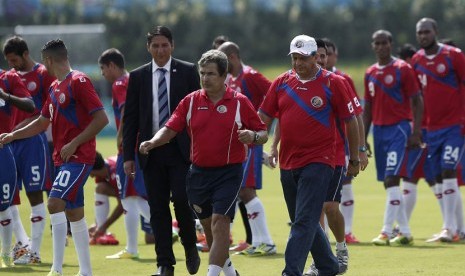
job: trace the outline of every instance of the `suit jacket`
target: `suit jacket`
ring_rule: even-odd
[[[153,116],[152,69],[152,61],[130,72],[123,120],[123,149],[124,161],[135,160],[135,148],[138,151],[141,142],[153,138],[152,127]],[[185,96],[194,91],[200,89],[200,80],[198,71],[196,65],[177,59],[171,58],[170,81],[170,111],[173,113],[179,103]],[[190,162],[189,149],[191,143],[186,131],[183,132],[178,134],[172,142],[177,144],[182,155],[186,162]],[[139,159],[142,170],[145,168],[147,161],[147,156],[139,154]]]

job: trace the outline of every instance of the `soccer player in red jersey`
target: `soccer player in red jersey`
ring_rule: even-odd
[[[262,167],[263,145],[250,145],[248,149],[248,155],[247,160],[244,164],[245,174],[241,189],[239,194],[239,198],[245,205],[247,212],[248,220],[251,227],[252,237],[252,242],[250,247],[240,253],[249,256],[256,256],[271,255],[276,253],[276,247],[270,235],[266,222],[265,211],[262,203],[257,196],[256,189],[262,189]],[[269,88],[271,82],[256,70],[249,66],[244,64],[241,59],[239,46],[233,42],[228,42],[223,43],[218,49],[226,54],[228,58],[228,69],[229,77],[226,81],[226,85],[234,90],[247,96],[257,111],[264,98]]]
[[[136,159],[136,173],[134,178],[128,177],[124,174],[122,147],[123,120],[129,75],[125,68],[125,62],[123,54],[117,49],[112,48],[103,52],[99,58],[99,63],[102,74],[106,80],[112,83],[112,103],[117,131],[117,146],[118,150],[117,165],[116,169],[119,193],[119,197],[125,212],[124,218],[127,238],[126,248],[115,254],[105,257],[111,259],[138,258],[138,225],[140,214],[147,220],[150,220],[150,209],[146,199],[147,195],[142,172],[139,167],[139,163]]]
[[[68,58],[68,52],[63,41],[58,39],[47,42],[42,49],[42,60],[48,72],[58,79],[51,84],[49,95],[39,117],[26,126],[13,132],[0,135],[0,143],[7,143],[32,136],[44,131],[51,122],[54,145],[53,161],[56,167],[56,177],[49,195],[48,206],[52,226],[53,248],[53,263],[49,276],[62,275],[62,270],[67,229],[66,220],[70,220],[71,230],[79,262],[80,275],[92,275],[88,238],[88,232],[84,214],[84,196],[83,187],[94,163],[96,148],[95,136],[101,131],[108,121],[101,102],[89,78],[83,73],[71,69]]]
[[[5,145],[0,141],[0,198],[3,198],[0,202],[0,241],[1,245],[0,256],[0,267],[8,267],[14,265],[12,256],[10,251],[11,249],[12,236],[15,220],[10,207],[14,202],[14,197],[17,192],[17,174],[16,165],[13,152],[11,145]],[[0,134],[12,131],[14,126],[15,107],[30,113],[34,112],[35,108],[34,104],[26,88],[17,74],[13,72],[7,72],[0,69]]]
[[[414,244],[407,218],[400,188],[401,168],[403,163],[406,159],[407,147],[415,148],[421,145],[421,120],[423,112],[423,100],[412,67],[404,61],[393,57],[391,53],[392,37],[391,33],[385,30],[378,30],[372,34],[372,46],[378,62],[367,69],[365,75],[365,109],[364,113],[365,139],[367,139],[370,127],[373,122],[373,131],[377,177],[378,181],[383,181],[387,196],[383,227],[380,235],[373,239],[372,243],[376,245],[409,245]],[[394,221],[398,221],[400,233],[396,237],[389,239],[392,232]],[[413,119],[413,131],[411,125]]]
[[[437,39],[438,26],[435,20],[430,18],[423,18],[416,23],[416,36],[421,49],[412,57],[412,63],[421,86],[425,100],[426,116],[426,126],[427,130],[426,141],[428,145],[428,157],[433,164],[432,168],[438,184],[438,194],[441,193],[444,207],[443,212],[444,226],[438,237],[440,241],[451,242],[457,230],[461,231],[465,229],[458,229],[456,214],[460,199],[457,178],[457,167],[462,157],[464,149],[463,124],[463,105],[464,101],[463,88],[465,81],[465,56],[459,48],[439,43]]]
[[[24,186],[27,196],[31,205],[31,240],[27,235],[21,222],[17,205],[12,206],[12,211],[15,217],[15,228],[16,244],[13,250],[14,264],[24,264],[41,263],[40,250],[45,224],[46,214],[46,210],[43,198],[43,191],[50,190],[53,170],[51,162],[51,158],[45,133],[44,132],[29,138],[16,141],[12,144],[13,150],[21,181]],[[12,71],[18,74],[31,95],[36,107],[36,112],[31,114],[18,110],[15,119],[15,129],[19,129],[37,118],[47,98],[49,86],[56,79],[50,76],[43,65],[34,61],[30,56],[28,46],[25,40],[18,36],[14,36],[7,39],[3,46],[3,54],[9,65]]]
[[[234,206],[240,189],[243,176],[242,164],[246,158],[245,145],[252,144],[264,144],[267,140],[267,134],[266,127],[257,115],[256,110],[246,96],[224,85],[227,74],[228,62],[227,56],[223,52],[216,50],[211,50],[203,54],[199,62],[201,81],[203,89],[192,92],[182,100],[167,123],[151,140],[143,142],[140,147],[140,152],[146,154],[152,149],[168,142],[186,127],[191,139],[191,154],[192,164],[187,177],[187,191],[189,203],[202,223],[210,250],[208,272],[207,276],[217,276],[223,271],[226,276],[233,276],[238,275],[229,258],[228,248],[229,242],[230,222],[234,218],[235,210]]]
[[[299,35],[290,42],[290,53],[292,61],[293,69],[281,74],[272,84],[259,110],[259,115],[268,126],[274,117],[279,118],[280,138],[279,162],[281,170],[281,182],[290,218],[292,222],[290,236],[286,247],[285,258],[286,265],[282,273],[284,275],[301,275],[310,251],[320,274],[334,275],[339,272],[339,264],[331,250],[329,243],[323,230],[319,225],[319,221],[326,195],[334,170],[336,154],[335,147],[336,118],[347,122],[350,157],[347,174],[356,176],[359,171],[359,156],[358,151],[359,139],[357,122],[353,114],[354,108],[350,100],[343,79],[317,65],[317,43],[314,38],[304,35]]]

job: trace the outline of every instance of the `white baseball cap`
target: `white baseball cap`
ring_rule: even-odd
[[[306,35],[299,35],[295,37],[294,38],[290,44],[290,51],[288,55],[292,54],[293,53],[297,53],[305,56],[309,56],[317,52],[317,44],[314,38]]]

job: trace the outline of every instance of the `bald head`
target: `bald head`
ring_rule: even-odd
[[[433,32],[437,32],[438,28],[437,26],[437,22],[434,19],[425,17],[419,20],[416,25],[416,30],[417,32],[422,29],[431,29],[435,31]]]
[[[228,41],[226,42],[225,42],[217,49],[223,52],[228,56],[232,54],[234,54],[238,56],[236,57],[240,57],[240,50],[239,46],[236,43]]]

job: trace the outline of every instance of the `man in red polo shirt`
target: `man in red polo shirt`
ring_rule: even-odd
[[[202,89],[191,93],[182,100],[167,123],[151,140],[143,142],[140,147],[140,153],[145,154],[152,149],[167,143],[186,127],[192,142],[190,148],[192,164],[187,177],[187,192],[189,203],[202,223],[210,250],[208,272],[207,276],[218,276],[222,270],[226,276],[233,276],[238,275],[229,258],[229,224],[234,217],[236,200],[241,187],[243,173],[242,164],[246,158],[247,144],[263,144],[268,140],[266,127],[258,116],[253,106],[244,94],[235,92],[224,85],[227,74],[228,61],[225,54],[217,50],[211,50],[203,54],[199,62]]]

